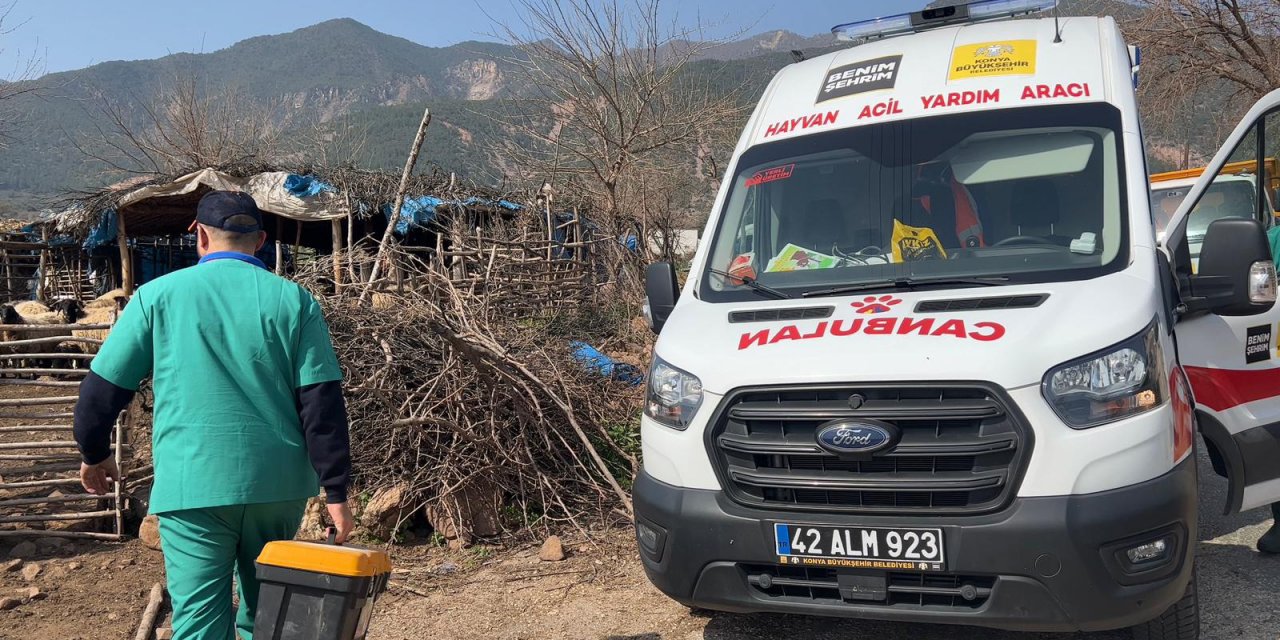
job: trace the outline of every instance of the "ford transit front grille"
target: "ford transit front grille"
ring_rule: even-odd
[[[745,505],[798,510],[879,513],[965,514],[995,510],[1005,505],[1013,494],[1032,446],[1032,434],[1004,394],[991,385],[973,383],[940,385],[852,385],[747,389],[730,394],[722,403],[707,434],[707,444],[722,485],[733,499]],[[837,456],[818,445],[816,433],[823,424],[838,419],[872,420],[893,425],[902,435],[894,445],[870,456]]]

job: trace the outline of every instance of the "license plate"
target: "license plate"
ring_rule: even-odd
[[[944,540],[941,529],[843,527],[774,523],[776,550],[782,564],[805,566],[824,566],[891,570],[942,571],[945,564]]]

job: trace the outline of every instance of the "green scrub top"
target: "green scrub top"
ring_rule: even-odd
[[[1270,244],[1271,250],[1277,269],[1280,270],[1280,225],[1277,225],[1268,230],[1267,234]]]
[[[155,475],[149,510],[154,513],[230,505],[278,502],[318,495],[318,479],[309,461],[294,390],[312,384],[340,380],[342,376],[322,313],[314,298],[304,288],[242,259],[216,259],[166,275],[139,288],[91,364],[91,370],[114,385],[134,391],[149,373],[153,374],[154,395],[153,455]]]

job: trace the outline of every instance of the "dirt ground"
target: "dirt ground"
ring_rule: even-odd
[[[555,563],[538,561],[536,546],[511,549],[477,547],[455,552],[421,543],[393,549],[394,587],[378,602],[369,640],[471,639],[732,640],[783,638],[790,640],[979,640],[1121,640],[1127,633],[1060,635],[1019,634],[967,628],[896,624],[772,615],[739,615],[689,611],[659,594],[645,579],[628,530],[608,532],[591,543],[568,537],[569,559]],[[163,578],[162,555],[133,540],[125,543],[75,542],[71,544],[41,543],[34,561],[42,570],[29,582],[20,571],[0,571],[0,598],[34,585],[48,596],[0,613],[0,639],[53,640],[131,639],[152,584]],[[1260,557],[1251,547],[1270,522],[1261,510],[1227,518],[1218,514],[1226,486],[1201,459],[1204,505],[1199,549],[1204,639],[1276,640],[1280,634],[1280,558]],[[0,566],[7,562],[16,539],[0,539]]]

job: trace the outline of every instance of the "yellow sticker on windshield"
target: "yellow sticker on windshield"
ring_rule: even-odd
[[[1036,40],[1006,40],[962,45],[955,47],[951,61],[948,80],[1017,75],[1034,75],[1036,64]]]
[[[930,228],[909,226],[895,219],[892,237],[892,248],[893,262],[898,263],[932,259],[945,259],[947,255],[935,232]]]

